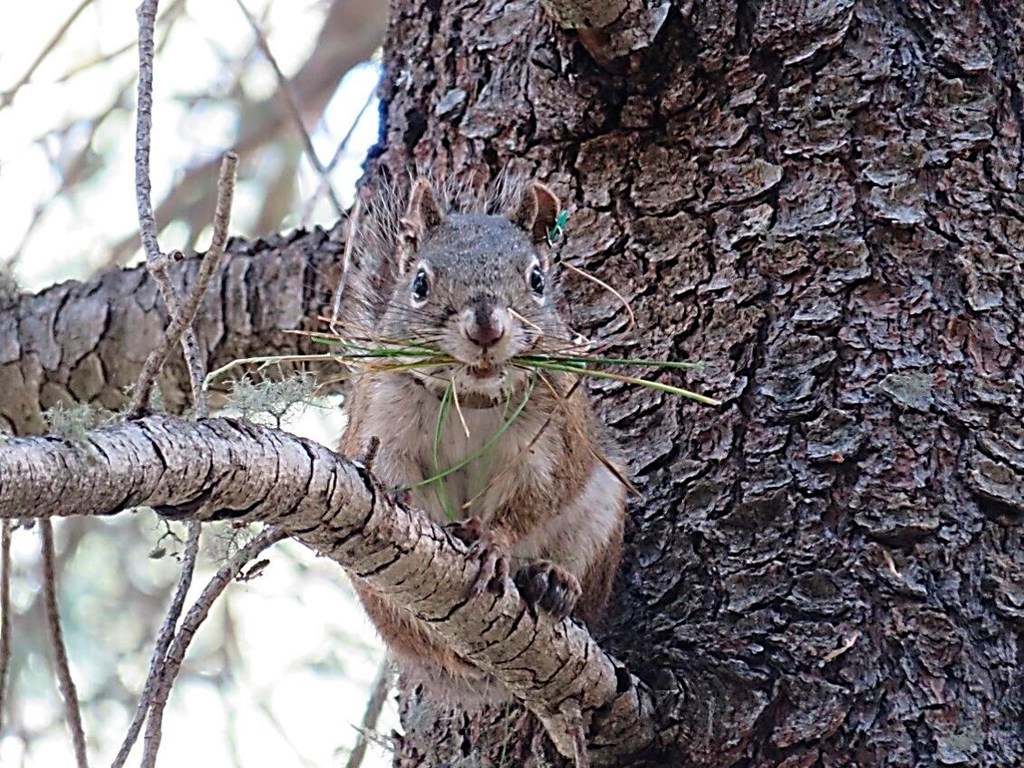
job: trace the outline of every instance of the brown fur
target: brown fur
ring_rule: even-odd
[[[619,563],[625,506],[625,488],[607,464],[617,464],[607,453],[603,430],[579,384],[572,374],[550,373],[534,384],[522,412],[484,456],[444,480],[444,491],[462,514],[479,516],[501,544],[512,572],[533,561],[548,560],[573,575],[583,590],[573,614],[591,624],[604,612]],[[523,185],[518,205],[505,205],[506,216],[460,217],[442,213],[429,185],[418,181],[409,207],[400,219],[408,246],[392,249],[392,258],[408,259],[408,269],[396,269],[396,286],[386,299],[374,299],[387,308],[377,312],[376,332],[391,336],[439,339],[443,349],[462,361],[464,355],[480,355],[466,365],[503,365],[504,356],[530,346],[530,331],[515,318],[529,315],[531,324],[542,330],[540,341],[567,339],[568,331],[551,302],[535,302],[518,281],[527,281],[531,263],[549,266],[537,241],[558,214],[557,197],[540,185]],[[372,373],[361,376],[349,396],[349,424],[340,446],[345,456],[360,459],[374,437],[380,440],[373,468],[378,477],[395,488],[410,487],[432,474],[433,445],[440,399],[435,381],[406,373]],[[441,696],[466,704],[475,700],[495,702],[507,696],[507,691],[448,649],[433,629],[356,577],[354,585],[371,619],[407,673]],[[513,369],[507,369],[499,390],[478,390],[470,377],[460,405],[470,434],[467,438],[455,412],[450,413],[440,437],[443,466],[449,466],[474,453],[495,434],[508,411],[522,403],[529,382]],[[500,313],[509,301],[508,334],[493,352],[468,344],[460,334],[459,313],[483,294]],[[408,285],[420,260],[428,258],[439,302],[452,306],[455,315],[406,310]],[[439,523],[448,523],[435,484],[410,489],[411,502]],[[460,234],[459,226],[472,227],[470,239]],[[449,240],[455,252],[445,255]]]

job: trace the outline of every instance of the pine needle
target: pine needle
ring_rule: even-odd
[[[628,324],[626,328],[623,332],[627,332],[637,325],[634,313],[630,304],[621,293],[612,287],[612,286],[586,271],[572,265],[566,262],[562,262],[562,266],[567,269],[584,278],[593,282],[610,293],[618,299],[627,313],[628,317]]]
[[[450,387],[455,408],[467,439],[471,437],[470,431],[467,424],[459,402],[457,389],[455,385],[454,374],[453,372],[450,381]]]
[[[433,482],[437,482],[436,492],[446,518],[450,522],[454,521],[454,513],[445,486],[444,478],[450,473],[441,470],[440,448],[443,438],[443,432],[448,410],[454,391],[453,383],[446,388],[439,406],[434,438],[433,453],[434,475],[417,484],[408,487],[409,491],[413,488]]]
[[[435,474],[402,489],[409,490],[439,482],[473,462],[492,448],[522,413],[532,395],[535,385],[535,380],[532,376],[522,401],[489,439],[476,451],[447,469],[436,471]],[[450,388],[446,388],[439,411],[439,416],[435,432],[434,447],[435,468],[440,462],[439,451],[447,405],[450,401]],[[445,507],[446,514],[452,519],[447,507]]]
[[[244,364],[259,364],[261,369],[271,364],[287,362],[335,362],[370,373],[395,373],[421,370],[428,375],[434,369],[465,364],[436,348],[416,341],[366,337],[343,337],[332,334],[302,331],[297,333],[308,336],[315,342],[338,348],[337,353],[259,357],[237,360],[210,373],[204,386],[208,386],[213,379]],[[700,369],[701,363],[639,358],[606,357],[594,354],[564,354],[549,352],[518,355],[509,360],[508,364],[533,373],[544,370],[569,373],[579,376],[610,380],[651,389],[686,398],[706,405],[719,406],[721,401],[683,388],[642,377],[607,371],[599,368],[610,365],[675,370]],[[469,431],[460,404],[455,404],[467,436]]]
[[[607,379],[640,386],[687,398],[703,404],[716,406],[721,405],[721,401],[681,388],[655,381],[611,372],[585,369],[573,364],[564,364],[537,360],[533,360],[522,367],[571,373],[583,376]]]

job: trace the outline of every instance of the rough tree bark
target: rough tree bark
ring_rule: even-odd
[[[1023,147],[1024,20],[1015,0],[946,2],[719,0],[673,2],[647,43],[619,45],[617,35],[562,29],[529,0],[395,0],[387,44],[383,142],[371,164],[371,182],[414,165],[441,174],[470,169],[491,173],[510,163],[552,184],[574,210],[564,252],[630,297],[639,324],[625,345],[631,354],[701,359],[707,367],[686,381],[726,400],[718,413],[651,393],[596,386],[594,398],[626,449],[632,475],[646,498],[630,520],[626,561],[602,643],[661,695],[656,724],[669,749],[636,765],[764,766],[1012,766],[1024,762],[1022,642],[1024,623],[1024,432]],[[505,712],[462,718],[428,708],[407,690],[397,765],[540,765],[560,758],[541,757]],[[624,330],[627,318],[615,300],[586,281],[571,281],[573,323],[594,338]],[[59,323],[53,321],[54,350],[23,348],[19,371],[31,363],[71,393],[71,365],[88,357],[62,356]],[[3,403],[26,383],[5,380]],[[659,4],[621,3],[654,14]],[[63,294],[49,318],[71,307]]]
[[[144,361],[169,320],[154,282],[144,266],[110,272],[88,283],[67,282],[33,295],[22,295],[6,305],[0,303],[0,431],[18,435],[38,434],[45,429],[42,412],[59,404],[83,403],[113,411],[123,410],[131,399],[126,390],[134,384]],[[306,338],[287,331],[324,328],[317,318],[331,314],[331,295],[340,273],[342,225],[329,234],[320,230],[272,237],[254,242],[231,241],[221,268],[206,296],[196,323],[197,336],[211,369],[250,356],[323,352]],[[179,413],[187,402],[189,386],[181,355],[172,355],[160,383],[167,409]],[[192,258],[169,268],[181,296],[193,283],[201,261]]]
[[[774,0],[674,2],[653,44],[618,62],[591,53],[595,38],[559,29],[534,2],[399,1],[388,37],[385,144],[377,168],[496,169],[510,160],[555,186],[573,205],[567,253],[630,296],[640,328],[630,351],[703,360],[703,384],[727,403],[717,414],[647,392],[597,391],[604,415],[618,433],[647,502],[633,521],[606,644],[664,694],[659,724],[679,751],[653,759],[655,765],[847,766],[1010,765],[1024,762],[1024,675],[1021,671],[1024,484],[1022,281],[1024,242],[1021,152],[1024,16],[1015,0],[934,3],[839,0],[811,4]],[[466,745],[488,751],[479,723],[423,717],[409,707],[400,765],[471,765]],[[576,326],[596,338],[623,329],[624,316],[612,298],[583,281],[573,286]],[[559,16],[589,4],[549,1]],[[487,755],[523,754],[505,744]]]

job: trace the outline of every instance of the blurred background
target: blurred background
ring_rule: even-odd
[[[388,7],[378,0],[164,0],[157,19],[151,174],[161,249],[204,250],[209,243],[217,167],[223,151],[234,148],[241,159],[230,233],[250,237],[316,224],[330,226],[351,203],[364,156],[378,136],[379,53]],[[0,40],[0,270],[26,291],[140,261],[134,186],[134,112],[137,76],[135,0],[47,0],[4,9]],[[165,715],[160,764],[235,766],[346,766],[384,652],[337,567],[286,541],[264,554],[271,561],[258,578],[229,586],[194,640]],[[184,531],[143,512],[106,521],[68,520],[56,523],[59,597],[72,673],[78,688],[92,765],[110,764],[136,705],[156,634],[176,578]],[[12,541],[12,661],[0,735],[0,766],[51,766],[74,764],[53,669],[40,592],[39,536],[35,529],[17,529]],[[341,430],[336,411],[313,402],[265,420],[331,445]],[[231,531],[204,528],[202,555],[187,607],[230,549]],[[386,740],[376,740],[361,765],[390,765]],[[398,722],[390,699],[375,730],[387,735]],[[139,765],[141,742],[127,764]]]

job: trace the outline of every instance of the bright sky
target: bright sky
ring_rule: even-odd
[[[210,684],[178,685],[165,718],[161,765],[320,766],[344,764],[337,748],[352,743],[383,650],[335,566],[291,544],[292,557],[271,554],[272,564],[258,580],[230,586],[230,613],[212,617],[196,636],[197,647],[221,644],[229,617],[233,642],[244,650],[245,667],[226,683],[222,671],[208,670]],[[137,229],[134,189],[134,127],[130,114],[110,116],[90,139],[89,120],[121,99],[134,104],[136,61],[136,1],[93,0],[0,116],[0,265],[17,257],[15,274],[24,288],[37,289],[58,280],[89,275],[114,243]],[[228,150],[237,126],[234,112],[213,102],[203,110],[187,110],[178,98],[200,92],[222,98],[227,79],[221,59],[241,56],[252,44],[251,32],[236,3],[186,0],[188,18],[180,20],[156,62],[152,178],[155,204],[186,166]],[[94,548],[80,547],[62,577],[64,600],[72,605],[96,605],[96,627],[68,631],[69,654],[81,691],[101,687],[103,674],[117,674],[136,685],[142,682],[139,658],[115,659],[116,670],[100,662],[112,650],[89,643],[90,631],[114,634],[120,605],[105,605],[104,581],[119,576],[104,573],[102,528]],[[6,9],[0,29],[0,94],[13,87],[82,0],[45,0]],[[326,4],[318,0],[279,2],[245,0],[250,11],[259,18],[281,68],[289,75],[303,63],[320,26]],[[312,140],[326,164],[377,82],[378,68],[369,64],[351,72],[333,98]],[[53,736],[24,750],[20,739],[0,731],[0,764],[44,768],[73,763],[69,742],[57,728]],[[365,151],[377,137],[376,105],[367,110],[332,181],[344,205],[351,197]],[[35,531],[21,531],[14,537],[14,604],[27,607],[38,589],[38,541]],[[102,713],[85,712],[93,764],[109,764],[126,724],[127,713],[113,705]],[[61,716],[49,670],[34,670],[31,684],[14,703],[28,720],[42,724]],[[100,171],[86,189],[70,198],[57,194],[68,163],[89,140]],[[260,206],[257,185],[241,184],[236,193],[232,234],[245,234]],[[269,66],[261,60],[243,76],[243,86],[253,96],[270,95],[278,84]],[[300,430],[330,444],[339,432],[339,422],[314,412]],[[173,577],[177,566],[170,558],[151,560],[140,550],[137,569],[157,581]],[[305,163],[300,170],[300,193],[308,198],[320,181]],[[335,215],[323,201],[315,208],[311,223],[332,224]],[[364,766],[389,766],[389,756],[374,746]],[[386,734],[398,721],[392,705],[378,727]],[[161,237],[162,250],[181,246],[172,230]],[[63,143],[53,133],[57,126],[73,126]],[[351,638],[351,648],[331,647],[339,635]],[[137,765],[142,750],[139,742],[128,765]],[[294,211],[297,223],[304,206],[301,200]],[[208,566],[193,591],[205,584]]]
[[[18,93],[12,105],[0,111],[0,263],[8,261],[20,250],[16,273],[23,286],[34,290],[61,279],[88,276],[95,265],[104,263],[110,244],[137,230],[134,178],[134,116],[119,111],[102,122],[90,144],[102,169],[83,194],[55,199],[68,163],[90,139],[90,120],[119,101],[134,105],[137,68],[135,3],[122,0],[93,0]],[[187,17],[178,21],[156,64],[151,170],[153,204],[157,204],[186,166],[220,155],[228,148],[237,128],[235,112],[219,103],[230,80],[221,60],[240,57],[252,47],[252,34],[236,2],[186,1]],[[81,0],[49,0],[24,6],[14,24],[9,9],[0,28],[0,92],[9,90],[22,76]],[[278,63],[290,75],[303,63],[319,29],[325,4],[319,0],[300,2],[247,1],[246,7],[259,18]],[[327,163],[378,79],[377,66],[367,64],[352,71],[337,92],[312,138],[323,163]],[[377,110],[372,107],[365,112],[331,181],[343,202],[350,200],[365,152],[377,136]],[[232,234],[246,234],[258,209],[260,188],[242,183],[236,191]],[[261,61],[244,73],[241,83],[253,99],[272,95],[278,84],[270,66]],[[306,198],[316,189],[319,180],[303,162],[299,188]],[[200,93],[216,97],[206,107],[190,111],[178,99]],[[322,200],[309,223],[331,224],[336,216]],[[168,232],[160,239],[163,251],[182,246],[184,233]],[[65,141],[59,141],[54,128],[72,126]],[[241,162],[252,170],[259,158],[241,157]],[[305,204],[299,204],[291,224],[297,224]],[[40,221],[33,227],[34,216],[48,203]]]

